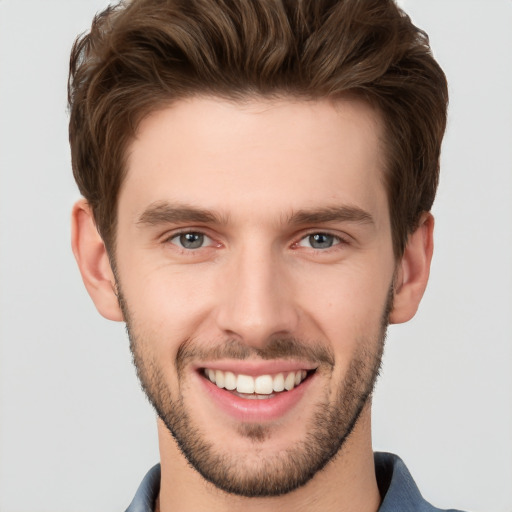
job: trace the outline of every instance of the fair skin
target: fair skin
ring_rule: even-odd
[[[395,296],[388,320],[393,323],[408,321],[415,313],[427,283],[432,252],[433,217],[424,213],[417,231],[410,235],[404,255],[397,261],[393,253],[388,204],[382,178],[384,172],[380,118],[367,104],[353,99],[314,101],[252,99],[242,104],[214,98],[198,97],[181,101],[144,119],[129,150],[127,175],[119,194],[116,246],[117,283],[129,315],[131,333],[149,384],[171,416],[177,406],[187,418],[187,428],[196,430],[218,460],[229,460],[227,467],[236,467],[236,477],[268,474],[304,442],[314,426],[318,409],[339,411],[337,397],[346,390],[352,362],[378,360],[383,315],[392,283]],[[274,497],[248,497],[227,492],[205,480],[186,460],[164,421],[158,420],[162,476],[159,504],[161,512],[202,510],[377,511],[381,500],[375,477],[371,439],[370,399],[366,401],[351,433],[338,455],[296,489]],[[116,285],[104,244],[97,233],[88,204],[82,199],[73,209],[73,248],[85,284],[100,313],[113,321],[125,320],[115,293]],[[219,387],[208,378],[208,370],[257,378],[304,371],[307,378],[290,391],[271,392],[258,401]],[[295,356],[264,358],[276,339],[299,340],[305,351]],[[243,358],[224,351],[228,340],[248,350]],[[307,351],[320,346],[331,359],[321,362]],[[179,358],[190,347],[189,358]],[[364,392],[356,386],[355,396]]]

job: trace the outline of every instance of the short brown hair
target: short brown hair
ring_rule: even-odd
[[[364,98],[378,109],[384,122],[385,139],[383,144],[387,166],[385,179],[391,220],[394,252],[398,258],[403,252],[408,236],[415,228],[422,213],[431,209],[438,183],[440,147],[445,128],[448,97],[445,75],[431,54],[427,35],[412,24],[408,16],[390,0],[130,0],[106,9],[95,17],[90,32],[76,39],[71,55],[68,91],[70,111],[70,138],[73,172],[81,193],[91,205],[97,227],[111,255],[114,248],[118,193],[125,174],[127,148],[144,116],[179,99],[199,94],[212,95],[236,100],[254,96],[290,96],[307,99],[332,98],[348,93]]]

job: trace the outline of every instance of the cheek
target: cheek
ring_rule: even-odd
[[[315,272],[304,272],[301,285],[296,288],[296,296],[303,309],[316,319],[317,323],[332,334],[350,333],[355,334],[370,330],[380,325],[383,311],[385,307],[392,277],[392,272],[369,271],[372,265],[341,265],[336,269],[328,268]]]
[[[145,265],[135,261],[133,268],[137,268],[138,272],[127,272],[121,273],[121,288],[129,309],[131,319],[137,331],[146,333],[159,353],[166,350],[167,356],[174,355],[182,342],[189,337],[195,335],[197,328],[208,314],[212,299],[215,295],[215,289],[212,283],[199,272],[193,272],[191,268],[177,269],[168,265],[156,266]]]
[[[302,289],[308,289],[308,293],[297,294],[307,325],[308,337],[311,339],[320,336],[329,343],[333,350],[336,362],[336,369],[333,377],[336,381],[345,375],[352,360],[364,353],[373,353],[381,344],[383,316],[387,304],[392,272],[382,273],[383,275],[368,273],[368,266],[363,269],[354,266],[330,275],[320,275],[310,276],[308,286]]]

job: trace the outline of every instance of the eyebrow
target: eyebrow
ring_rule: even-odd
[[[150,205],[140,216],[137,221],[137,225],[157,225],[169,223],[176,223],[191,222],[217,224],[226,224],[226,219],[221,217],[210,211],[202,209],[185,204],[174,204],[164,201],[160,201]]]
[[[313,224],[329,222],[351,222],[365,224],[375,225],[375,221],[370,213],[356,206],[332,206],[309,210],[299,210],[293,213],[288,219],[288,223],[293,224]]]
[[[152,204],[141,214],[137,221],[138,225],[154,225],[192,222],[223,225],[227,223],[227,219],[211,211],[184,204],[173,204],[166,201],[160,201]],[[352,206],[331,206],[309,210],[303,209],[294,212],[286,217],[285,223],[292,225],[315,224],[330,222],[351,222],[374,225],[374,220],[370,213],[358,207]]]

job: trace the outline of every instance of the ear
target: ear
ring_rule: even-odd
[[[83,281],[87,290],[100,314],[106,318],[115,321],[123,321],[123,316],[117,299],[115,281],[105,245],[97,230],[90,206],[83,198],[75,204],[72,211],[72,249],[80,270]]]
[[[418,228],[409,236],[403,256],[398,266],[394,284],[395,289],[393,307],[389,319],[392,324],[407,322],[415,315],[427,285],[433,251],[433,240],[434,218],[430,213],[426,212],[422,215]]]

